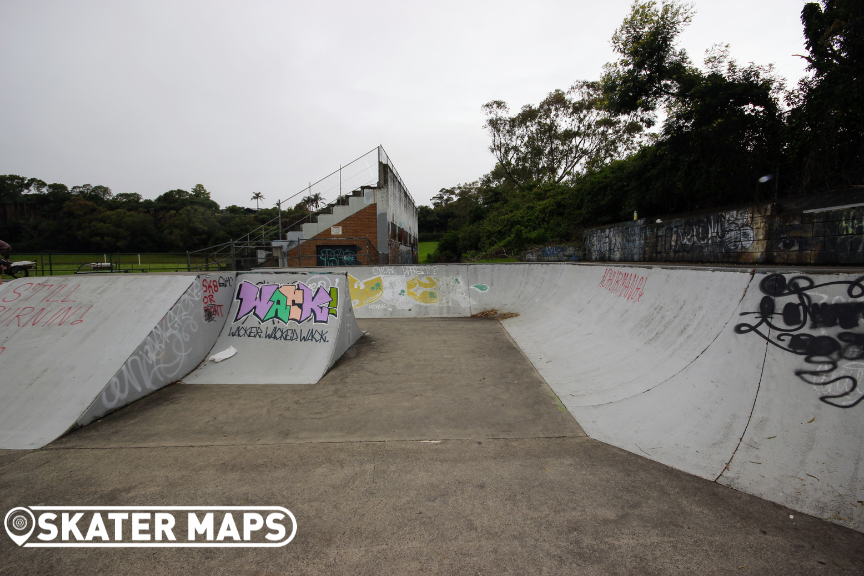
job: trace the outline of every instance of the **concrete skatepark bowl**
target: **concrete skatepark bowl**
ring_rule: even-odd
[[[440,573],[724,573],[745,568],[756,573],[860,573],[864,567],[864,461],[862,457],[864,348],[864,287],[859,274],[845,271],[551,264],[395,266],[227,274],[21,279],[0,286],[0,486],[4,508],[37,503],[90,505],[286,505],[298,516],[298,539],[277,555],[194,555],[204,572],[361,573],[436,571]],[[0,573],[47,572],[93,565],[92,553],[32,555],[5,540]],[[95,565],[95,572],[133,572],[146,561],[142,554],[116,552]],[[180,573],[185,552],[159,550],[159,573]],[[233,347],[234,355],[219,363],[206,358]]]

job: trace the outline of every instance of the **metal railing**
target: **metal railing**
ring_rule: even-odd
[[[319,215],[332,212],[334,206],[344,203],[345,189],[350,192],[378,184],[378,160],[384,152],[382,147],[378,146],[367,152],[313,183],[311,182],[301,190],[283,199],[277,200],[278,215],[240,238],[238,242],[255,242],[259,236],[264,241],[281,239],[284,231],[298,229],[304,223],[311,222]],[[281,205],[286,203],[302,194],[306,197],[318,195],[325,204],[323,208],[314,207],[315,211],[284,227],[281,218]],[[377,152],[374,161],[369,157]],[[328,196],[333,200],[327,201]],[[370,162],[374,163],[374,168]]]
[[[217,251],[207,252],[207,258],[194,265],[190,261],[188,271],[197,271],[221,270],[228,271],[247,271],[257,268],[316,267],[378,265],[382,256],[367,236],[357,238],[331,238],[296,241],[257,242],[232,241],[219,246]]]

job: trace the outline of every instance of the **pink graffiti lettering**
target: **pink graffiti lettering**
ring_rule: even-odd
[[[60,301],[64,303],[71,302],[77,302],[74,300],[68,300],[68,298],[72,296],[72,294],[80,288],[80,284],[79,284],[68,294]]]
[[[338,290],[335,286],[328,289],[320,286],[315,291],[301,282],[281,285],[271,284],[256,285],[243,280],[238,288],[235,299],[239,302],[233,323],[243,319],[251,314],[262,322],[276,320],[286,323],[290,321],[302,323],[313,317],[314,323],[327,323],[331,315],[335,317],[338,303]]]
[[[76,325],[82,323],[83,321],[84,315],[88,313],[93,306],[91,304],[91,306],[87,308],[87,310],[82,313],[76,321],[71,322],[72,325]]]
[[[615,295],[628,301],[639,302],[644,294],[644,287],[647,281],[647,277],[641,276],[636,273],[617,271],[613,269],[605,269],[603,277],[598,287],[602,288]]]

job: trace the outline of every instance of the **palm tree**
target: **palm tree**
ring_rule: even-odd
[[[303,202],[307,208],[310,212],[317,208],[323,200],[323,196],[317,192],[303,198]]]
[[[259,202],[265,198],[261,192],[253,192],[252,198],[251,199],[255,201],[256,201],[256,209],[260,209],[260,207]]]

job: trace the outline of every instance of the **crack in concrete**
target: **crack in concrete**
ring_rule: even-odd
[[[628,397],[607,402],[585,406],[578,406],[581,408],[586,408],[609,405],[635,398],[652,390],[675,378],[692,365],[708,350],[725,331],[735,317],[735,313],[740,307],[752,282],[755,273],[752,269],[750,272],[750,279],[743,290],[738,303],[734,306],[732,314],[715,336],[695,358],[689,362],[679,370],[662,381],[643,391]]]
[[[740,438],[728,461],[713,482],[718,483],[720,478],[729,470],[729,466],[741,445],[751,422],[752,418],[758,398],[767,358],[767,354],[769,346],[769,342],[765,341],[765,350],[759,379],[748,419]],[[770,339],[771,330],[769,326],[768,337]],[[755,273],[751,278],[751,284],[755,275]]]

